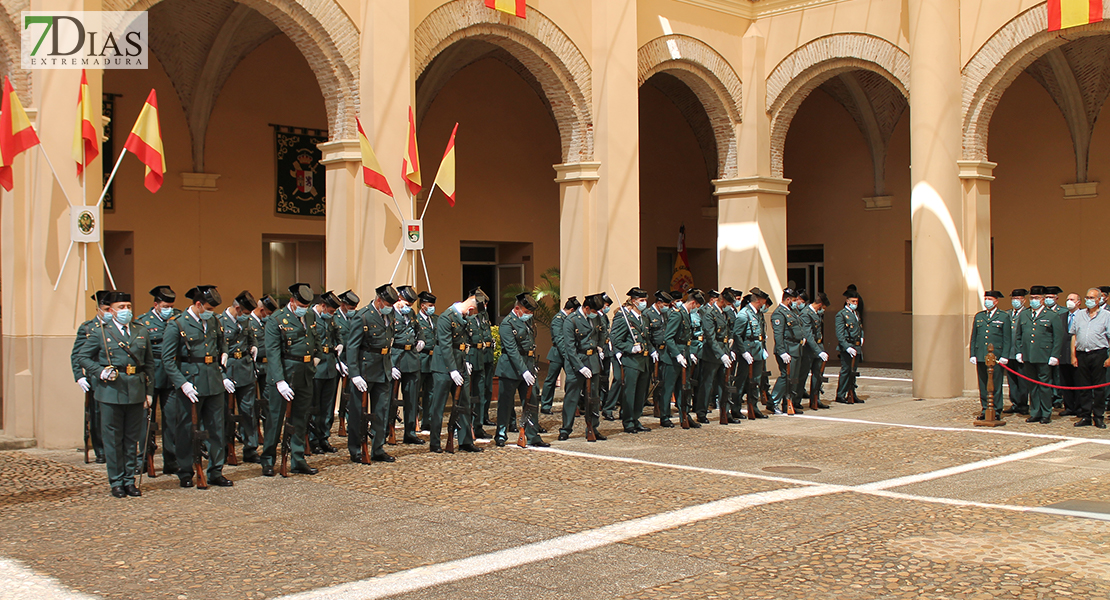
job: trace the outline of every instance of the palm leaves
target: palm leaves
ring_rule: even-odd
[[[547,270],[540,275],[540,281],[533,289],[529,290],[521,285],[511,285],[506,287],[502,297],[506,300],[515,302],[516,295],[525,292],[529,293],[536,300],[538,307],[534,313],[533,321],[548,329],[554,316],[559,309],[560,296],[559,277],[559,270],[556,266]]]

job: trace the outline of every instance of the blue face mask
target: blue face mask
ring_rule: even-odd
[[[610,306],[605,306],[605,307],[601,309],[601,313],[607,315],[610,310]]]
[[[795,308],[800,310],[800,309],[804,308],[805,304],[805,301],[800,300],[795,303]]]
[[[204,311],[199,315],[201,319],[205,320],[209,320],[213,318],[214,314],[212,310],[207,310],[205,311]]]
[[[700,314],[696,313],[691,313],[691,322],[693,326],[697,327],[701,325],[701,319]]]
[[[236,317],[236,321],[240,323],[246,322],[249,316],[250,315],[242,314],[244,315],[239,315]]]
[[[411,306],[403,306],[398,309],[398,311],[402,314],[408,314],[412,311]]]
[[[984,300],[984,305],[987,310],[990,310],[995,308],[996,304],[994,299],[992,298],[987,298],[985,299]]]
[[[174,309],[169,307],[159,309],[159,314],[163,319],[167,319],[173,315],[173,311]]]
[[[391,314],[393,311],[393,307],[391,306],[387,306],[380,309],[380,312],[383,316]]]
[[[267,322],[270,317],[268,316],[264,316],[266,317],[262,317],[260,320],[261,323],[264,324]]]
[[[1018,309],[1022,308],[1022,301],[1018,299],[1012,299],[1011,305],[1012,304],[1013,309]]]
[[[127,325],[132,319],[132,309],[119,309],[114,315],[115,320],[122,325]]]
[[[526,313],[519,316],[519,318],[523,321],[529,321],[532,317],[533,315],[529,313]]]
[[[1098,301],[1093,299],[1085,299],[1085,304],[1088,309],[1092,309],[1098,306]]]
[[[425,314],[430,316],[435,314],[437,308],[433,305],[429,305],[424,308],[424,310]]]
[[[299,306],[293,309],[293,313],[299,318],[304,317],[307,312],[307,307],[299,307]]]
[[[1046,297],[1044,301],[1045,305],[1049,307],[1055,306],[1056,304],[1056,298],[1052,297]]]
[[[591,319],[597,319],[599,315],[599,313],[595,312],[591,313],[587,316]]]
[[[327,312],[323,312],[319,314],[321,318],[327,321],[329,321],[333,318],[333,314]]]
[[[733,307],[738,309],[740,308],[742,304],[742,300],[737,300],[733,302]]]
[[[671,309],[671,307],[667,305],[665,305],[660,309],[665,313],[669,313]]]
[[[1037,299],[1033,298],[1035,299],[1030,299],[1029,304],[1031,308],[1035,310],[1040,308],[1042,303],[1041,300]]]
[[[767,305],[765,305],[760,307],[759,311],[762,315],[762,313],[766,313],[767,309]]]
[[[825,313],[825,309],[823,307],[822,309],[820,309],[816,312],[820,315],[822,315]]]
[[[647,305],[646,301],[638,301],[637,300],[636,305],[637,310],[641,311],[641,312],[645,310],[647,306]]]

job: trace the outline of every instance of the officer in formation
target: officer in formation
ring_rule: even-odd
[[[986,362],[988,350],[992,350],[1002,365],[1008,364],[1013,338],[1011,319],[1006,311],[1001,309],[998,304],[1003,297],[1000,291],[990,290],[985,292],[983,302],[984,310],[974,315],[969,345],[971,364],[976,365],[981,408],[978,419],[984,420],[993,400],[996,413],[1000,412],[1002,404],[1003,370],[999,365],[993,365],[993,389],[988,389],[988,369]]]
[[[860,297],[857,291],[850,289],[844,293],[846,299],[845,307],[837,313],[835,321],[835,329],[837,337],[841,363],[836,396],[836,402],[845,403],[853,402],[860,403],[864,402],[856,396],[856,372],[855,365],[862,350],[864,342],[864,332],[858,313]]]
[[[421,414],[420,422],[425,424],[425,430],[430,417],[430,408],[432,404],[433,382],[433,376],[432,365],[435,348],[436,325],[438,320],[436,313],[436,296],[426,291],[418,293],[419,307],[417,318],[417,322],[420,331],[419,338],[425,342],[420,354],[420,368],[419,391]]]
[[[477,314],[478,298],[471,294],[467,299],[456,303],[442,312],[436,324],[435,349],[432,362],[433,380],[433,400],[427,423],[430,436],[429,450],[435,453],[443,452],[440,432],[444,412],[449,395],[453,400],[448,427],[453,429],[448,435],[456,435],[461,450],[468,452],[480,452],[481,448],[475,447],[471,418],[470,378],[474,367],[467,360],[471,337],[468,318]]]
[[[258,350],[254,360],[254,367],[256,375],[255,390],[256,399],[253,412],[249,414],[240,414],[240,422],[247,421],[246,426],[254,429],[253,446],[257,454],[257,447],[263,442],[259,433],[260,424],[264,422],[269,410],[269,388],[267,384],[268,359],[265,346],[265,325],[270,315],[277,311],[279,307],[275,299],[268,295],[264,295],[258,302],[248,322],[253,337],[256,342]],[[253,455],[247,454],[251,459],[246,462],[253,462]]]
[[[804,387],[808,378],[809,382],[808,388],[810,400],[809,408],[814,410],[831,408],[820,401],[820,393],[824,367],[824,363],[828,361],[828,355],[823,348],[823,317],[825,308],[828,304],[828,298],[823,292],[817,292],[812,299],[803,291],[800,295],[804,304],[799,313],[799,317],[806,337],[803,345],[800,368],[800,385]]]
[[[600,418],[600,389],[593,380],[594,374],[601,372],[601,363],[598,351],[599,343],[598,328],[592,323],[605,305],[601,294],[587,296],[578,308],[563,319],[561,324],[560,351],[564,360],[565,386],[562,420],[559,439],[565,441],[573,430],[576,413],[580,405],[589,430],[593,430],[596,441],[608,439],[597,431]]]
[[[424,440],[417,435],[417,420],[420,407],[419,389],[422,375],[422,353],[427,344],[423,329],[418,322],[417,310],[413,307],[419,303],[418,293],[410,286],[401,286],[397,288],[399,299],[396,305],[394,324],[394,337],[391,356],[394,367],[400,372],[401,376],[397,383],[399,395],[403,400],[403,423],[404,427],[403,444],[425,444]],[[394,422],[389,422],[387,427],[394,427]],[[391,418],[396,414],[391,410]]]
[[[802,369],[800,364],[802,344],[805,340],[805,330],[798,313],[805,303],[792,288],[783,289],[782,301],[772,314],[771,321],[774,340],[774,351],[780,374],[771,393],[771,400],[775,413],[788,412],[788,401],[796,414],[801,414],[800,393],[800,382],[802,378]]]
[[[651,431],[639,423],[646,398],[650,374],[651,355],[658,359],[658,354],[650,344],[648,336],[648,327],[644,313],[647,309],[647,292],[637,286],[627,291],[627,300],[614,315],[612,323],[612,343],[614,355],[622,370],[624,383],[620,406],[620,410],[624,432],[632,434]],[[602,373],[599,378],[599,388],[601,379],[606,376]]]
[[[1029,403],[1030,383],[1012,373],[1007,372],[1010,394],[1010,406],[1002,412],[1010,414],[1029,414]],[[1024,288],[1016,288],[1011,293],[1011,310],[1006,312],[1010,320],[1011,330],[1016,335],[1019,322],[1023,314],[1029,309],[1026,305],[1026,299],[1028,295],[1028,290]],[[1015,353],[1016,343],[1016,338],[1011,344],[1011,351]]]
[[[736,383],[740,396],[747,397],[748,419],[767,418],[758,408],[762,378],[768,356],[766,348],[766,324],[764,315],[772,302],[767,294],[758,288],[754,288],[741,299],[741,309],[737,315],[733,328],[734,350],[744,362],[738,370]],[[737,397],[737,411],[742,402]]]
[[[173,474],[176,463],[174,447],[174,429],[165,425],[176,422],[176,416],[165,412],[174,405],[167,403],[174,388],[165,370],[161,352],[165,329],[169,320],[181,314],[181,310],[175,308],[176,294],[169,285],[156,286],[149,292],[153,299],[152,309],[137,319],[138,323],[147,329],[147,339],[152,350],[153,360],[151,372],[154,387],[153,402],[149,415],[151,423],[148,435],[149,441],[145,443],[145,451],[150,452],[154,451],[153,436],[159,410],[162,415],[162,451],[164,474]]]
[[[95,373],[86,373],[79,360],[78,354],[88,335],[90,328],[106,319],[110,308],[108,299],[112,291],[102,290],[95,293],[91,298],[95,301],[97,314],[94,318],[84,322],[78,327],[73,348],[71,352],[71,366],[75,381],[86,395],[85,423],[88,430],[88,444],[94,452],[96,464],[102,464],[106,463],[101,435],[101,421],[99,404],[95,400],[95,388],[97,384],[97,378]],[[86,461],[88,460],[87,449],[86,445]]]
[[[478,286],[467,295],[476,298],[476,313],[467,317],[467,323],[469,338],[469,349],[467,355],[467,361],[470,366],[470,394],[472,410],[471,419],[475,439],[487,439],[491,436],[482,427],[494,425],[489,418],[489,409],[492,393],[492,372],[495,366],[493,359],[493,342],[492,327],[486,309],[490,298]]]
[[[270,315],[264,329],[264,345],[266,349],[269,396],[263,451],[261,458],[263,476],[275,476],[274,465],[278,458],[279,445],[288,449],[291,472],[312,475],[318,472],[304,460],[306,424],[312,403],[316,365],[322,361],[318,353],[321,348],[314,314],[309,311],[315,296],[310,286],[301,282],[289,287],[291,296],[287,305]]]
[[[348,448],[351,462],[360,463],[369,461],[390,462],[396,460],[384,450],[387,421],[390,417],[392,381],[401,379],[401,371],[393,366],[392,351],[395,336],[393,306],[400,299],[397,290],[389,283],[376,288],[374,300],[358,313],[345,349],[351,381],[358,393],[348,406]],[[370,435],[372,452],[368,458],[362,454],[362,447],[367,435]],[[366,408],[370,414],[364,412],[362,399],[366,396]],[[367,428],[368,418],[372,434]]]
[[[1032,286],[1029,290],[1029,308],[1022,312],[1017,324],[1017,329],[1014,333],[1016,345],[1015,360],[1023,365],[1023,371],[1026,376],[1042,383],[1052,384],[1052,368],[1059,365],[1067,336],[1065,321],[1057,314],[1044,305],[1046,290],[1045,286]],[[1032,385],[1029,394],[1029,416],[1025,422],[1050,423],[1053,405],[1051,389],[1042,385]]]
[[[514,307],[499,323],[499,334],[501,342],[501,354],[497,362],[495,373],[499,380],[497,423],[494,437],[497,447],[503,447],[508,439],[510,424],[515,414],[515,396],[519,396],[521,405],[521,425],[527,445],[542,447],[551,446],[539,436],[538,400],[533,387],[537,384],[536,347],[535,341],[536,335],[532,317],[539,304],[527,293],[517,294]]]
[[[340,376],[344,371],[345,367],[341,365],[340,357],[344,348],[343,333],[336,315],[341,305],[340,299],[330,290],[316,297],[312,311],[318,337],[319,359],[313,379],[312,401],[307,424],[309,437],[309,450],[314,454],[334,453],[338,450],[328,442],[332,420],[334,415]]]
[[[689,427],[688,415],[689,407],[685,399],[692,387],[694,378],[692,374],[695,362],[692,350],[694,331],[692,316],[704,303],[704,295],[698,291],[691,291],[686,302],[673,296],[674,307],[667,320],[664,335],[664,350],[659,354],[662,365],[662,400],[660,408],[660,427],[671,428],[675,426],[671,420],[671,398],[678,409],[680,422]],[[693,425],[701,426],[694,421]]]
[[[549,364],[548,372],[542,388],[541,409],[542,414],[552,414],[554,394],[559,376],[566,364],[563,358],[562,349],[563,322],[571,313],[580,307],[580,303],[576,296],[572,296],[566,300],[562,309],[553,316],[550,328],[552,342],[547,357]]]
[[[257,426],[251,427],[252,420],[242,415],[254,415],[255,409],[257,375],[254,368],[259,342],[250,326],[250,315],[257,307],[257,302],[249,291],[242,291],[219,317],[225,342],[225,350],[221,360],[226,376],[235,385],[227,390],[235,405],[235,416],[228,408],[228,416],[234,416],[237,423],[226,423],[226,445],[232,450],[236,435],[243,441],[245,462],[259,463],[258,448],[259,444]]]
[[[647,338],[650,346],[653,350],[651,366],[649,364],[650,376],[648,388],[651,403],[654,408],[654,412],[659,414],[661,419],[663,399],[662,387],[662,376],[663,360],[666,353],[665,335],[667,323],[674,300],[668,292],[657,290],[654,295],[654,302],[648,305],[643,314],[647,327],[648,333]]]
[[[345,435],[346,410],[352,396],[352,388],[349,384],[349,371],[345,362],[345,356],[342,350],[347,344],[360,300],[359,296],[350,289],[336,296],[340,302],[340,306],[334,316],[340,342],[336,349],[337,365],[340,376],[338,397],[338,412],[341,424],[341,432]],[[326,423],[323,429],[323,443],[326,447],[330,446],[331,427],[334,422],[336,409],[333,405],[331,412],[326,416]]]

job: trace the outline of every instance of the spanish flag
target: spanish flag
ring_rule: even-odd
[[[378,190],[387,195],[393,197],[391,189],[383,173],[377,158],[363,129],[360,120],[356,118],[356,123],[358,132],[361,154],[362,170],[365,185]]]
[[[680,290],[685,292],[693,288],[693,278],[690,269],[685,240],[685,228],[683,224],[679,231],[679,236],[677,246],[677,252],[670,285],[670,289],[675,290]]]
[[[412,195],[418,194],[422,188],[414,115],[412,107],[410,105],[409,124],[409,131],[407,148],[402,167],[402,177]]]
[[[447,197],[451,207],[455,205],[456,183],[455,142],[455,136],[457,132],[458,123],[456,123],[448,143],[436,177],[433,185],[442,190]]]
[[[1047,6],[1048,12],[1048,31],[1054,31],[1098,22],[1102,21],[1103,7],[1103,0],[1048,0]]]
[[[129,136],[123,147],[134,154],[146,165],[144,183],[145,187],[153,193],[157,192],[162,185],[166,168],[159,123],[156,91],[152,89]]]
[[[82,70],[77,105],[77,115],[74,132],[72,151],[72,156],[77,164],[77,173],[79,177],[83,173],[85,167],[91,163],[99,154],[99,138],[96,128],[93,124],[93,112],[92,103],[89,98],[89,87],[85,70]]]
[[[520,18],[526,18],[526,0],[485,0],[485,5],[489,8],[515,15]]]
[[[39,139],[22,105],[7,76],[5,76],[3,86],[3,98],[0,104],[0,183],[8,192],[13,189],[13,180],[12,165],[16,156],[40,143]]]

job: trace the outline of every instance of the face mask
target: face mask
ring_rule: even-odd
[[[598,314],[597,312],[592,312],[594,313],[591,313],[587,316],[591,319],[596,319],[598,318]]]
[[[696,327],[701,325],[701,319],[700,314],[696,313],[691,313],[691,324]]]
[[[269,316],[266,316],[259,319],[262,324],[265,324],[268,320],[270,318]]]
[[[168,308],[160,308],[159,311],[160,316],[164,319],[167,319],[173,315],[173,308],[166,307]]]
[[[207,311],[203,311],[200,315],[200,318],[204,320],[208,320],[212,319],[214,315],[213,311],[209,310],[205,310]]]
[[[994,308],[996,304],[994,299],[990,298],[986,298],[988,299],[984,299],[984,305],[987,310],[990,310]]]
[[[1013,308],[1016,309],[1020,309],[1022,306],[1022,301],[1017,299],[1012,299],[1011,303]]]
[[[393,311],[393,307],[391,306],[387,306],[380,309],[380,312],[383,316],[391,314]]]
[[[676,303],[673,307],[674,310],[681,310],[681,309],[683,305],[680,303]]]
[[[236,321],[240,323],[246,322],[248,318],[248,315],[239,315],[236,317]]]
[[[823,307],[822,309],[820,309],[816,312],[820,315],[822,315],[825,313],[825,309]]]
[[[733,307],[738,309],[741,307],[742,301],[743,300],[737,300],[733,302]]]
[[[760,313],[766,313],[767,309],[767,306],[765,305],[763,306],[761,306],[759,310]]]
[[[660,309],[665,313],[669,313],[671,309],[671,307],[667,305],[665,305]]]
[[[848,305],[847,303],[847,308],[852,311],[853,311],[857,310],[857,306],[858,305],[849,303]]]
[[[1096,307],[1099,303],[1095,300],[1091,299],[1085,299],[1085,304],[1088,309],[1092,309]]]
[[[122,325],[127,325],[132,319],[132,311],[129,309],[121,309],[116,311],[114,315],[115,320]]]
[[[397,309],[401,314],[405,314],[406,315],[410,313],[411,313],[411,306],[403,306]]]
[[[1040,308],[1042,303],[1041,300],[1037,299],[1031,299],[1029,302],[1030,307],[1035,310]]]
[[[519,318],[523,321],[527,322],[531,319],[533,315],[529,313],[527,313],[519,315]]]
[[[293,309],[293,313],[299,318],[304,316],[307,312],[307,307],[297,307]]]
[[[1046,297],[1045,300],[1045,305],[1049,307],[1055,306],[1056,304],[1056,299],[1052,297]]]
[[[645,310],[647,306],[647,305],[646,301],[638,301],[637,300],[636,305],[637,310],[641,311],[641,312]]]
[[[798,301],[794,304],[795,308],[800,310],[800,309],[804,308],[806,302],[802,301]]]
[[[325,312],[321,313],[320,312],[320,317],[325,320],[328,321],[332,319],[333,315],[329,313]]]
[[[424,310],[425,314],[430,316],[435,314],[436,309],[434,305],[429,305],[431,306],[426,306]]]
[[[1076,302],[1072,300],[1067,300],[1066,305],[1069,311],[1070,310],[1074,310],[1076,307]]]

